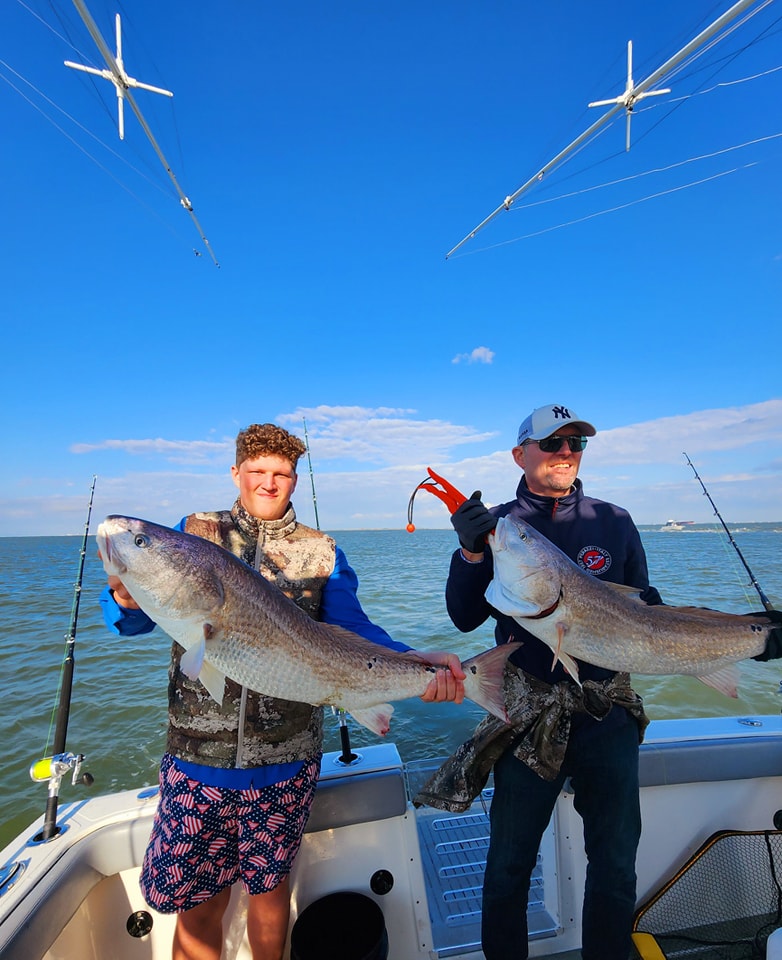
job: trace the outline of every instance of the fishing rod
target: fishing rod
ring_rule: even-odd
[[[683,454],[701,486],[704,494],[708,499],[715,513],[726,533],[731,544],[736,551],[740,560],[748,574],[752,585],[756,590],[765,609],[769,611],[775,609],[760,586],[732,535],[730,530],[724,521],[706,487],[689,457],[684,451]]]
[[[75,660],[74,656],[75,640],[90,522],[97,477],[93,476],[84,531],[80,553],[77,579],[74,588],[74,593],[69,631],[66,637],[66,651],[61,676],[52,755],[35,762],[30,769],[30,776],[36,782],[48,782],[48,793],[42,832],[35,838],[46,842],[58,832],[56,821],[60,785],[63,777],[73,769],[72,784],[82,783],[88,786],[94,781],[90,773],[80,774],[85,755],[65,752],[65,747],[70,708]]]
[[[311,482],[313,506],[315,515],[316,529],[320,530],[317,505],[317,498],[315,490],[314,476],[310,454],[310,450],[306,424],[306,419],[302,417],[304,432],[304,438]]]
[[[345,765],[349,765],[359,759],[358,755],[352,752],[350,743],[346,712],[342,709],[332,706],[332,713],[336,715],[338,719],[342,752],[338,760]],[[304,438],[311,482],[313,506],[315,515],[316,529],[320,530],[317,505],[317,498],[315,490],[314,474],[310,454],[310,450],[307,431],[306,419],[302,418],[304,433]]]

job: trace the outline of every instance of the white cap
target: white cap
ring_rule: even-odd
[[[589,437],[595,436],[597,431],[593,425],[586,421],[580,420],[573,409],[561,404],[550,404],[536,409],[522,422],[519,428],[517,442],[519,446],[526,440],[540,440],[550,436],[563,426],[574,426],[579,429],[581,435]]]

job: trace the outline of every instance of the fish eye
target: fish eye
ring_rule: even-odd
[[[149,545],[149,538],[142,534],[136,534],[134,537],[134,542],[135,546],[140,547],[145,547]]]

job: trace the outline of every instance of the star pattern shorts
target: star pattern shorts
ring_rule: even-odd
[[[298,850],[310,810],[319,771],[319,757],[309,761],[295,777],[271,786],[238,790],[204,785],[178,770],[172,758],[166,754],[160,768],[160,798],[140,877],[141,892],[149,906],[162,913],[178,913],[189,909],[211,898],[240,878],[248,894],[260,894],[274,889],[289,873]]]

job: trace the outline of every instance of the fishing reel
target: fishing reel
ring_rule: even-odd
[[[35,782],[48,782],[50,786],[50,792],[56,793],[64,776],[72,769],[72,785],[82,784],[89,787],[94,781],[94,777],[88,772],[81,773],[82,764],[86,757],[82,754],[67,752],[40,759],[32,764],[29,771],[31,779]]]

